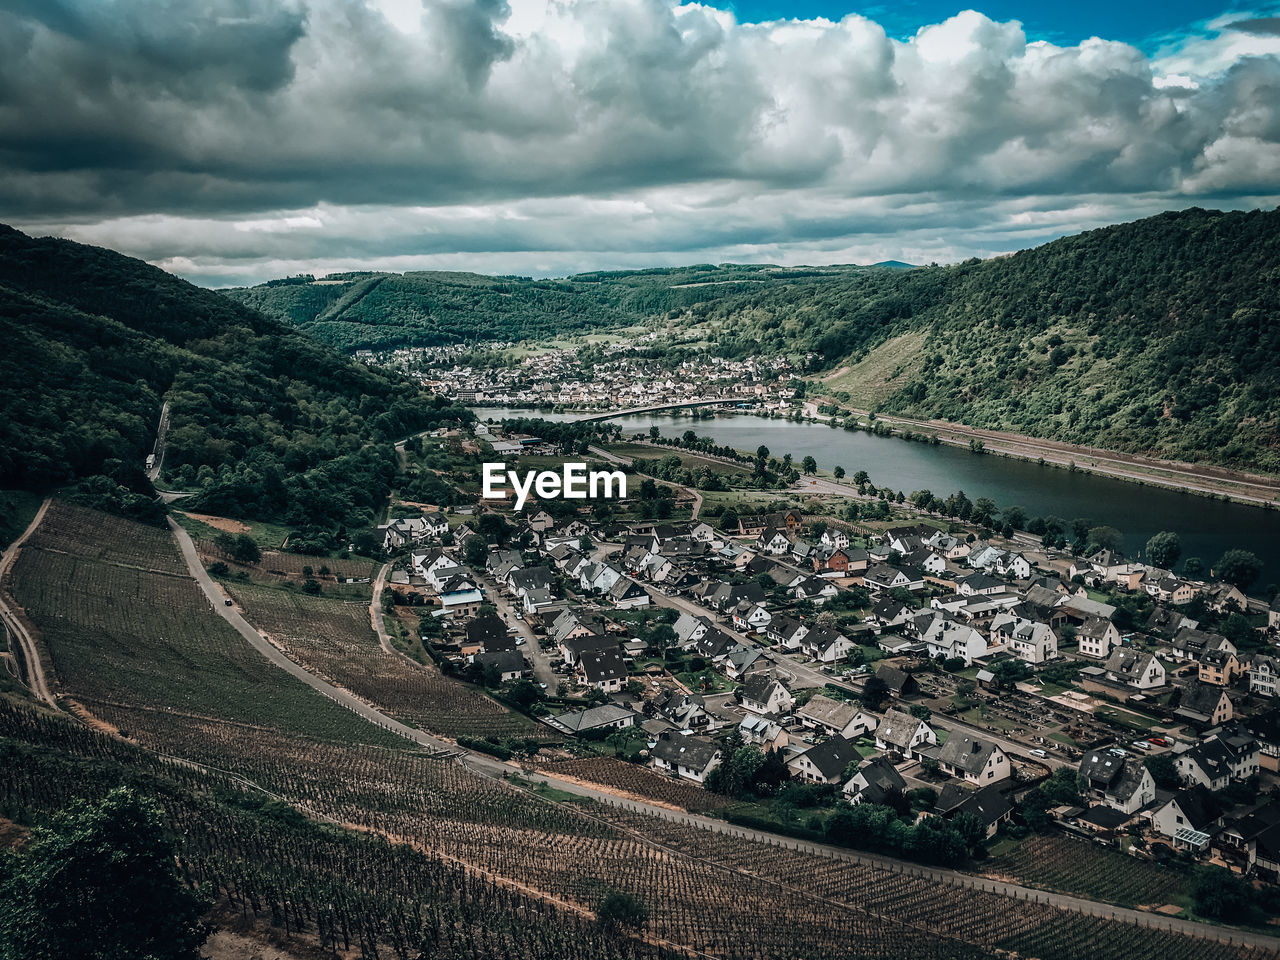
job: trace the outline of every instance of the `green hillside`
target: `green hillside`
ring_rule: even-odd
[[[167,481],[198,493],[187,504],[216,512],[279,521],[321,534],[371,519],[382,504],[395,463],[386,442],[405,433],[470,415],[397,378],[354,362],[283,323],[115,252],[55,239],[36,239],[0,226],[0,334],[6,344],[0,362],[0,487],[39,491],[76,483],[76,498],[135,516],[155,519],[154,495],[141,469],[153,443],[163,401],[170,404],[170,425],[164,462]]]
[[[950,266],[908,269],[893,260],[874,267],[790,268],[730,265],[587,274],[549,282],[452,274],[354,275],[327,287],[296,283],[232,291],[232,295],[343,347],[537,338],[622,325],[702,323],[713,354],[739,357],[763,352],[793,354],[814,375],[813,390],[850,405],[1146,454],[1280,473],[1279,403],[1280,212],[1227,213],[1190,209],[1066,238],[1011,256]]]

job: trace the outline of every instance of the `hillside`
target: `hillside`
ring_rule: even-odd
[[[740,357],[762,352],[807,356],[814,390],[848,406],[956,422],[1129,452],[1273,473],[1280,472],[1277,417],[1280,292],[1280,212],[1227,213],[1193,209],[1088,232],[1003,258],[912,269],[891,260],[874,267],[790,268],[730,265],[579,275],[559,282],[433,274],[349,277],[334,285],[265,286],[230,293],[341,346],[519,339],[637,324],[704,323],[715,355]]]
[[[39,491],[77,482],[76,498],[134,516],[155,518],[154,495],[141,470],[154,440],[163,401],[171,406],[164,465],[167,480],[197,493],[190,505],[232,515],[278,520],[321,536],[342,526],[367,522],[381,505],[392,470],[388,450],[377,446],[411,431],[468,415],[394,377],[354,362],[283,323],[112,251],[55,239],[36,239],[0,226],[0,332],[6,345],[0,366],[0,487]]]
[[[704,265],[625,272],[586,273],[563,279],[536,280],[526,277],[493,277],[457,272],[369,273],[332,274],[318,281],[308,276],[288,278],[249,288],[228,289],[220,292],[269,316],[296,324],[325,342],[349,350],[410,345],[428,346],[485,340],[498,341],[545,339],[647,323],[662,317],[671,317],[735,294],[745,295],[786,281],[813,280],[901,269],[909,265],[892,262],[872,267],[785,268],[771,265]]]

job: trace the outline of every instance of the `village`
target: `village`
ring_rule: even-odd
[[[577,348],[545,348],[502,364],[481,365],[467,360],[470,350],[458,345],[407,348],[381,353],[362,351],[359,358],[409,374],[438,394],[461,403],[486,405],[567,406],[579,409],[628,408],[679,401],[704,395],[732,395],[754,405],[775,405],[780,410],[796,395],[790,379],[797,370],[786,356],[754,357],[740,360],[700,355],[695,359],[658,360],[641,357],[661,342],[659,333],[646,333],[631,341],[601,344],[599,350],[602,356],[584,363]],[[489,348],[497,356],[516,349],[516,344],[496,343]]]
[[[1280,879],[1280,708],[1276,708],[1280,603],[1252,619],[1247,637],[1227,638],[1220,625],[1249,611],[1249,598],[1229,583],[1187,579],[1102,549],[1089,556],[1066,556],[964,524],[898,513],[881,522],[848,522],[801,508],[736,512],[727,529],[706,519],[618,523],[556,503],[512,513],[509,503],[487,502],[405,512],[380,528],[397,602],[422,604],[423,640],[447,669],[493,690],[516,691],[532,716],[586,753],[624,757],[674,781],[721,792],[739,751],[755,748],[794,783],[826,787],[831,803],[890,805],[916,816],[979,822],[986,839],[1010,825],[1047,825],[1151,859],[1190,858],[1261,878]],[[478,532],[494,513],[502,516],[508,532],[500,545]],[[1137,623],[1135,598],[1151,611]]]

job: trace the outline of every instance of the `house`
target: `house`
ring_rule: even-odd
[[[1184,627],[1177,632],[1170,646],[1170,654],[1179,661],[1199,661],[1206,653],[1222,650],[1228,650],[1233,653],[1238,652],[1235,646],[1223,636],[1194,628]]]
[[[768,610],[762,605],[743,600],[734,609],[732,615],[732,621],[735,628],[743,632],[758,631],[766,627],[772,618]]]
[[[745,710],[760,715],[778,716],[788,713],[794,708],[795,699],[781,682],[772,676],[762,673],[750,677],[740,688],[742,692],[741,704]]]
[[[493,668],[501,682],[507,682],[515,680],[522,676],[528,668],[523,656],[520,652],[513,650],[503,651],[484,652],[475,654],[471,657],[471,662],[483,669]]]
[[[1139,759],[1126,757],[1107,749],[1098,749],[1086,753],[1082,759],[1078,772],[1084,779],[1085,787],[1082,791],[1104,803],[1108,807],[1130,815],[1155,799],[1155,783],[1151,773]]]
[[[714,731],[719,725],[718,719],[706,711],[706,702],[701,695],[675,690],[667,690],[657,696],[652,701],[657,712],[679,729],[705,733]]]
[[[887,596],[875,601],[867,620],[881,627],[893,627],[905,623],[910,619],[914,612],[912,608]]]
[[[771,556],[783,556],[790,552],[792,544],[786,534],[770,526],[762,531],[755,542],[756,548]]]
[[[470,616],[476,614],[483,602],[483,594],[463,578],[459,577],[449,582],[440,595],[441,610],[440,614],[447,617],[457,616]]]
[[[879,666],[874,675],[884,682],[889,690],[895,697],[903,698],[920,693],[920,685],[912,674],[898,668],[886,664]]]
[[[1182,689],[1181,697],[1175,710],[1175,715],[1203,727],[1220,726],[1234,717],[1234,707],[1224,688],[1196,683]]]
[[[1203,592],[1206,605],[1217,613],[1241,612],[1248,610],[1248,598],[1239,588],[1231,584],[1223,583],[1213,583],[1205,588]]]
[[[495,614],[487,614],[466,622],[464,630],[464,638],[461,644],[461,652],[465,656],[487,651],[492,652],[515,649],[515,644],[504,621]]]
[[[1257,774],[1260,768],[1260,745],[1253,736],[1233,733],[1216,735],[1200,742],[1175,757],[1175,764],[1184,782],[1201,785],[1215,791],[1225,788],[1229,783],[1243,781]]]
[[[823,734],[851,739],[875,729],[878,722],[874,715],[866,714],[853,703],[839,701],[818,693],[805,704],[795,710],[795,715],[804,727],[817,730]]]
[[[854,645],[847,637],[827,627],[815,627],[806,634],[801,643],[802,649],[811,657],[820,663],[831,664],[845,659]]]
[[[663,731],[650,749],[650,759],[653,766],[657,769],[697,783],[702,783],[711,770],[718,766],[721,760],[720,747],[712,741],[700,737]]]
[[[1268,631],[1273,633],[1280,632],[1280,592],[1271,601],[1268,608],[1268,620],[1267,627]]]
[[[970,627],[936,616],[921,637],[929,656],[934,658],[961,659],[967,667],[971,665],[974,659],[984,656],[988,653],[988,644],[979,632]]]
[[[1223,648],[1204,652],[1198,663],[1198,679],[1203,683],[1224,687],[1232,684],[1237,677],[1244,674],[1245,668],[1234,652],[1228,649]]]
[[[992,644],[1005,646],[1014,656],[1031,664],[1040,664],[1058,656],[1057,637],[1047,624],[1023,618],[1012,613],[997,613],[989,629]]]
[[[1025,556],[1020,553],[1008,554],[996,559],[996,570],[1001,575],[1020,580],[1030,579],[1032,572],[1032,566]]]
[[[1154,655],[1133,649],[1123,647],[1114,649],[1105,666],[1105,674],[1108,680],[1143,690],[1159,687],[1165,685],[1166,673],[1163,665]]]
[[[623,609],[649,605],[651,599],[649,593],[642,587],[630,578],[620,577],[612,585],[607,592],[608,599],[618,608]]]
[[[851,741],[839,736],[835,736],[815,745],[787,762],[788,767],[798,779],[813,783],[826,784],[843,782],[845,772],[851,763],[860,762],[862,758]]]
[[[629,728],[636,724],[638,715],[633,711],[615,704],[609,703],[579,711],[565,713],[544,719],[547,724],[560,732],[571,735],[600,730]]]
[[[958,731],[952,731],[948,739],[938,752],[937,758],[942,770],[950,775],[962,778],[967,782],[982,785],[997,782],[1011,776],[1012,767],[1005,752],[995,743]]]
[[[714,627],[710,620],[703,616],[696,616],[683,611],[672,626],[677,638],[677,643],[682,649],[686,649],[694,642],[702,638]]]
[[[837,595],[839,589],[828,579],[815,576],[801,581],[793,586],[790,592],[798,600],[809,600],[820,606],[829,599]]]
[[[911,568],[901,568],[885,563],[877,563],[866,570],[863,575],[863,583],[873,597],[899,587],[914,592],[924,589],[924,576],[921,571]]]
[[[1166,575],[1158,578],[1147,578],[1144,582],[1143,587],[1149,595],[1162,602],[1180,606],[1190,602],[1195,597],[1196,591],[1193,585],[1187,581],[1170,575]]]
[[[628,672],[620,651],[615,646],[584,651],[577,659],[576,671],[581,683],[596,688],[607,694],[619,692],[624,686],[627,680]]]
[[[765,636],[788,649],[799,649],[801,642],[808,631],[808,627],[796,620],[784,614],[773,615],[765,630]]]
[[[1256,871],[1274,880],[1280,878],[1280,804],[1273,801],[1229,822],[1212,837],[1212,853],[1243,873]]]
[[[421,543],[434,534],[435,527],[424,518],[397,518],[378,528],[384,533],[383,548],[385,552],[392,552],[407,545]],[[446,521],[443,532],[447,532],[448,526]]]
[[[738,729],[744,743],[760,746],[766,749],[784,749],[790,742],[790,737],[780,724],[766,717],[747,714],[740,723]]]
[[[1219,815],[1218,805],[1207,788],[1198,783],[1181,791],[1151,812],[1150,820],[1154,829],[1161,834],[1199,849],[1208,843],[1207,828],[1214,824]],[[1202,841],[1189,837],[1188,833],[1199,833],[1203,835]]]
[[[1121,644],[1121,635],[1110,619],[1092,616],[1087,618],[1077,629],[1076,637],[1078,645],[1078,652],[1084,656],[1104,660],[1110,657],[1112,649]]]
[[[989,839],[995,835],[1000,824],[1009,820],[1013,809],[1012,805],[1000,790],[999,786],[995,784],[975,790],[968,790],[953,781],[945,784],[939,794],[932,813],[949,820],[962,813],[970,814],[979,820],[985,828],[985,835]]]
[[[842,793],[848,801],[855,804],[862,803],[881,805],[906,791],[906,781],[887,758],[880,756],[872,760],[865,761],[842,788]]]
[[[1265,655],[1256,655],[1250,664],[1248,672],[1250,693],[1262,696],[1275,697],[1277,680],[1280,675],[1280,660],[1273,656]]]
[[[919,758],[920,748],[937,745],[938,739],[936,734],[928,724],[908,713],[895,709],[890,709],[875,730],[875,741],[877,748],[882,751],[896,753],[908,758]]]
[[[1006,585],[1002,580],[984,573],[974,573],[960,580],[957,585],[956,592],[965,597],[996,594],[1004,591]]]

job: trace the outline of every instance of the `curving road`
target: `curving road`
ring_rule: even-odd
[[[21,648],[26,667],[28,687],[36,697],[51,706],[56,706],[56,698],[50,690],[36,643],[22,619],[6,599],[6,594],[0,589],[0,616],[11,637],[15,639]],[[19,537],[15,539],[0,557],[0,585],[2,585],[23,544],[28,540],[42,521],[51,502],[50,498],[45,498],[28,526]]]
[[[540,773],[522,774],[527,781],[548,784],[556,789],[626,809],[730,835],[818,855],[924,877],[963,888],[996,893],[1014,899],[1044,902],[1075,913],[1112,919],[1201,938],[1245,943],[1280,952],[1280,938],[1249,931],[1223,928],[1112,906],[1081,898],[1035,890],[1015,884],[987,880],[954,871],[911,864],[890,857],[795,839],[633,800]],[[184,529],[170,519],[170,525],[190,571],[213,607],[264,657],[299,680],[375,724],[430,749],[449,752],[471,771],[500,781],[520,772],[518,767],[487,756],[460,751],[456,745],[395,721],[370,705],[304,669],[272,645],[233,608],[226,605],[223,594],[201,564],[193,543]]]

